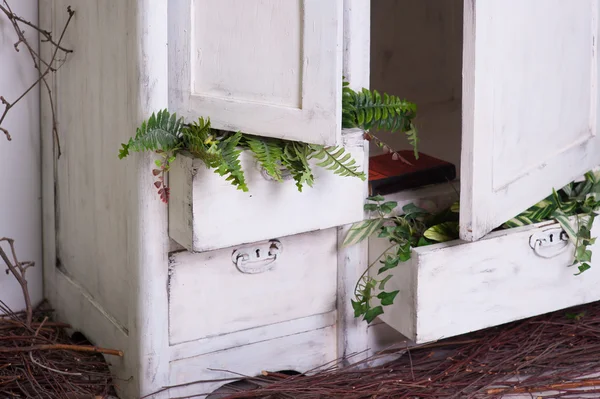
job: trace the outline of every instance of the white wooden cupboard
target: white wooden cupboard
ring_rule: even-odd
[[[576,278],[567,267],[569,249],[555,257],[541,258],[530,245],[531,237],[557,225],[551,224],[489,234],[495,227],[600,163],[599,139],[597,135],[597,68],[598,0],[572,2],[540,0],[387,0],[176,0],[109,2],[94,0],[75,4],[76,15],[64,42],[76,51],[52,81],[63,153],[58,159],[49,132],[50,103],[43,104],[43,148],[44,260],[46,294],[61,316],[99,345],[125,350],[124,359],[110,359],[124,398],[148,394],[166,386],[181,385],[160,395],[174,397],[209,391],[221,384],[185,385],[195,380],[231,377],[224,369],[254,375],[263,369],[304,371],[349,354],[403,343],[403,335],[415,341],[434,340],[600,298],[594,288],[600,281],[599,266]],[[418,104],[422,151],[453,162],[460,168],[461,240],[415,250],[411,262],[397,269],[391,282],[401,291],[394,305],[371,327],[353,318],[350,301],[355,283],[380,244],[377,240],[344,249],[339,245],[350,223],[361,219],[367,185],[359,180],[324,175],[302,194],[264,178],[248,158],[244,163],[251,180],[250,192],[242,194],[181,158],[172,171],[173,199],[167,207],[156,197],[151,172],[153,156],[149,154],[118,161],[117,149],[151,113],[166,107],[190,119],[209,115],[217,128],[314,143],[346,146],[367,170],[369,147],[356,131],[341,131],[341,76],[355,88],[370,87],[405,97]],[[458,199],[447,184],[391,195],[401,201],[443,206]],[[64,23],[68,1],[40,0],[40,21],[55,31]]]

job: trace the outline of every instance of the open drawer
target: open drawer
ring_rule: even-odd
[[[169,201],[169,236],[192,253],[229,247],[236,245],[334,227],[354,222],[363,219],[363,207],[367,189],[366,182],[356,177],[343,177],[316,165],[317,161],[310,161],[314,177],[313,187],[305,186],[300,193],[293,179],[287,179],[281,183],[273,180],[260,170],[253,155],[246,150],[239,156],[249,189],[246,193],[238,190],[222,177],[205,167],[202,161],[185,156],[178,156],[172,165],[169,174],[169,184],[171,188],[171,197]],[[344,130],[344,148],[355,161],[359,171],[367,168],[367,145],[363,137],[363,132],[357,129]]]
[[[533,249],[536,240],[554,234],[553,239],[560,235],[561,229],[558,223],[546,222],[535,225],[494,232],[476,242],[455,241],[417,248],[413,249],[411,259],[392,270],[393,276],[387,284],[386,291],[399,290],[394,304],[385,308],[381,319],[407,337],[419,343],[433,341],[577,305],[600,300],[600,264],[593,261],[592,268],[577,276],[577,267],[567,267],[572,263],[574,246],[569,243],[561,253],[564,242],[544,248]],[[372,238],[369,243],[369,257],[374,258],[387,247],[388,243],[385,239]],[[592,229],[592,237],[600,235],[600,226],[597,222]],[[600,252],[600,245],[596,244],[589,248],[593,251]]]

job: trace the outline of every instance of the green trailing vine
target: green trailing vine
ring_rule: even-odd
[[[118,158],[123,159],[133,152],[152,151],[161,156],[152,172],[157,179],[154,184],[162,201],[166,203],[169,199],[170,191],[165,182],[165,176],[178,153],[185,151],[199,159],[210,169],[222,176],[239,190],[249,191],[239,158],[242,151],[250,151],[267,174],[277,181],[283,182],[283,171],[287,170],[294,180],[299,191],[306,186],[313,187],[314,177],[309,161],[315,160],[316,166],[324,168],[342,177],[357,177],[365,181],[367,175],[358,169],[357,163],[343,147],[332,147],[250,135],[240,132],[226,132],[211,129],[210,118],[200,118],[196,121],[188,123],[165,109],[154,113],[137,128],[135,136],[121,146]],[[376,90],[370,91],[366,89],[356,92],[348,87],[348,83],[343,80],[342,117],[343,128],[360,128],[367,131],[371,128],[386,129],[390,131],[404,131],[417,156],[417,132],[412,120],[416,117],[416,105],[388,94],[380,95]],[[392,151],[388,146],[379,141],[375,140],[380,147]]]
[[[459,239],[459,202],[455,203],[450,207],[437,213],[431,213],[412,204],[404,206],[400,215],[394,213],[398,205],[395,201],[386,201],[383,196],[368,197],[364,210],[374,213],[374,217],[354,224],[349,231],[344,241],[344,246],[354,245],[372,236],[388,239],[390,245],[377,259],[368,266],[356,285],[352,304],[356,317],[361,317],[370,324],[376,317],[384,313],[384,306],[391,306],[399,291],[385,291],[386,284],[392,276],[389,272],[401,263],[410,260],[412,248]],[[596,239],[591,237],[591,229],[597,213],[600,209],[600,172],[587,172],[583,182],[572,182],[541,201],[502,225],[499,229],[505,229],[523,226],[550,220],[556,220],[568,235],[570,241],[575,247],[572,266],[577,266],[578,275],[589,269],[592,256],[589,246],[593,245]],[[369,272],[378,266],[377,273]]]

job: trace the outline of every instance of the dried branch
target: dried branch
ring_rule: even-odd
[[[15,353],[36,351],[59,350],[69,350],[79,352],[88,352],[123,357],[124,353],[120,350],[108,349],[93,346],[62,344],[41,344],[39,345],[33,345],[25,347],[0,347],[0,353]]]
[[[26,327],[31,330],[33,309],[28,289],[28,284],[25,275],[28,268],[34,266],[34,262],[20,262],[17,257],[13,239],[4,237],[5,238],[0,238],[0,256],[8,268],[7,272],[10,272],[17,280],[21,287],[26,307]],[[10,251],[12,255],[12,261],[1,246],[2,242],[7,242],[10,248]]]
[[[46,89],[50,100],[50,105],[52,117],[52,130],[58,157],[61,155],[60,144],[58,133],[58,126],[51,89],[46,78],[51,73],[55,73],[64,63],[68,54],[73,51],[66,48],[61,45],[66,30],[75,12],[71,8],[67,6],[68,18],[64,26],[58,41],[54,41],[51,32],[40,28],[32,23],[17,15],[13,12],[7,0],[3,0],[3,4],[0,4],[0,10],[10,21],[14,29],[18,39],[14,45],[15,51],[19,52],[20,45],[23,44],[27,49],[32,59],[34,66],[40,73],[39,77],[16,99],[12,101],[8,101],[4,97],[0,96],[0,102],[4,106],[4,110],[0,116],[0,129],[4,134],[8,141],[12,140],[10,133],[2,124],[10,110],[41,82]],[[42,42],[50,43],[54,48],[52,55],[49,61],[45,61],[41,56],[30,44],[25,35],[25,31],[21,29],[21,24],[29,27],[35,30],[43,37]],[[62,62],[57,64],[59,52],[64,56]]]

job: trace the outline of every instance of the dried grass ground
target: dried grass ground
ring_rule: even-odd
[[[51,311],[44,305],[33,311],[33,321],[30,328],[26,327],[26,313],[13,313],[0,300],[0,314],[5,313],[0,318],[0,398],[81,399],[102,399],[113,393],[113,380],[101,351],[110,355],[123,355],[118,351],[105,350],[91,346],[81,335],[75,334],[73,338],[66,333],[67,324],[51,321]]]
[[[289,375],[266,372],[261,377],[248,378],[242,383],[238,382],[210,395],[210,399],[279,398],[313,399],[344,398],[348,399],[425,398],[483,398],[490,399],[506,397],[535,398],[581,398],[585,397],[600,398],[600,302],[576,308],[561,311],[438,342],[413,347],[400,353],[399,359],[380,367],[366,367],[362,364],[344,368],[328,367],[302,375]]]

